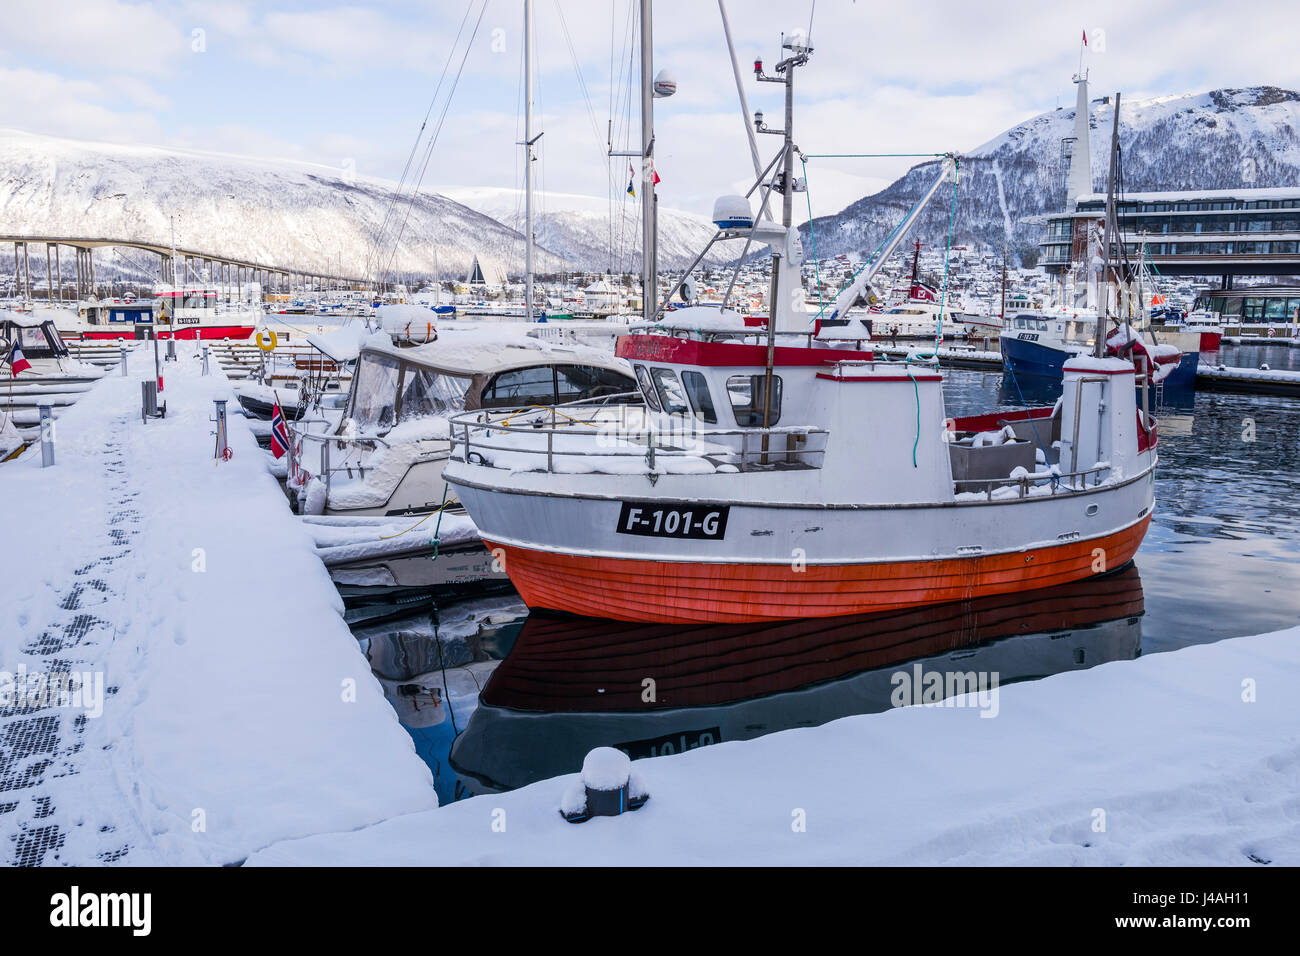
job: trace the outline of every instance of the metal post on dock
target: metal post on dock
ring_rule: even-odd
[[[128,352],[125,346],[119,346],[120,352],[120,364],[122,376],[125,377],[128,375]]]
[[[42,467],[49,467],[55,465],[54,446],[54,422],[51,405],[43,404],[38,406],[40,419],[40,431],[42,455]]]
[[[214,460],[218,462],[231,459],[232,455],[227,443],[227,435],[226,412],[227,399],[214,399],[215,413],[214,421],[216,422]]]
[[[202,347],[202,375],[206,376],[209,375],[209,346],[205,343]]]
[[[166,361],[176,361],[177,359],[175,344],[175,339],[172,338],[168,340],[167,346]]]

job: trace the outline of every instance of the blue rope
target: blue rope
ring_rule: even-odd
[[[905,364],[905,370],[911,380],[914,387],[914,395],[916,406],[916,437],[914,441],[913,454],[912,452],[914,468],[918,467],[917,460],[917,449],[919,445],[919,440],[921,424],[920,416],[919,389],[917,382],[909,366]]]
[[[442,502],[440,506],[438,520],[435,527],[435,533],[432,541],[433,549],[432,560],[438,557],[440,545],[440,539],[439,534],[441,521],[445,508],[448,489],[448,485],[445,481]]]

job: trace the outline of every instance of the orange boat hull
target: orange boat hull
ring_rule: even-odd
[[[1024,590],[1054,587],[1122,566],[1134,556],[1149,526],[1150,514],[1134,525],[1107,536],[1007,554],[944,559],[837,565],[809,565],[798,571],[790,565],[658,561],[563,554],[486,542],[529,607],[634,622],[739,623],[850,615],[957,601]]]

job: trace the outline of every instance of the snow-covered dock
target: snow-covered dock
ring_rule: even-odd
[[[913,706],[634,763],[652,798],[639,812],[573,825],[562,821],[557,808],[577,774],[392,819],[363,829],[282,842],[254,854],[249,864],[440,864],[550,864],[692,865],[771,864],[1300,865],[1300,701],[1291,690],[1300,675],[1300,627],[1288,631],[1203,645],[1002,687],[992,707],[973,696],[959,699],[967,706]]]
[[[194,345],[179,343],[180,361],[164,365],[167,417],[142,423],[140,378],[153,375],[152,354],[131,356],[129,377],[107,376],[58,419],[55,436],[56,466],[42,470],[39,447],[0,467],[0,491],[6,503],[6,545],[0,552],[6,623],[0,627],[0,861],[11,864],[214,864],[236,862],[274,841],[363,825],[436,806],[433,783],[341,617],[342,603],[314,549],[314,541],[289,508],[242,416],[228,418],[232,461],[214,463],[213,396],[234,399],[221,372],[203,378]]]

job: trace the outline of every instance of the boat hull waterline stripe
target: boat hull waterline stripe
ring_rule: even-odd
[[[795,567],[791,565],[689,562],[600,557],[543,551],[486,540],[529,607],[628,621],[738,623],[863,614],[1056,586],[1096,575],[1132,560],[1152,519],[1149,514],[1126,528],[1101,537],[1006,553],[949,558]],[[1099,570],[1098,548],[1105,556]]]

